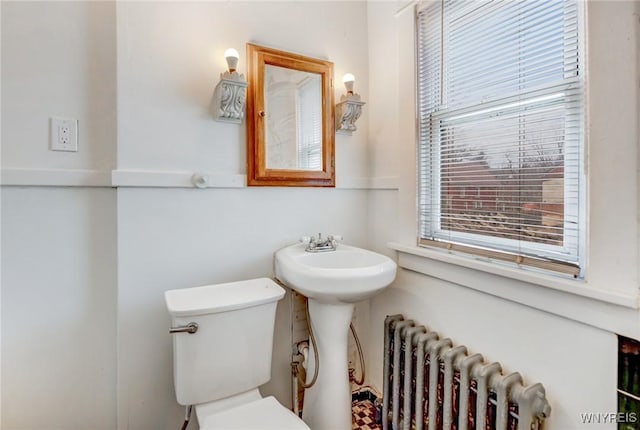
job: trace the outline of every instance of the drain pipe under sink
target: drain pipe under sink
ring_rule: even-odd
[[[306,312],[308,328],[310,339],[314,347],[314,352],[315,364],[314,375],[311,382],[307,384],[302,379],[300,370],[298,366],[301,365],[307,371],[307,367],[309,350],[309,344],[305,340],[294,345],[294,359],[291,363],[292,371],[292,394],[293,412],[298,416],[300,416],[298,393],[299,384],[305,389],[314,385],[318,375],[319,369],[319,364],[317,346],[309,322],[308,306]],[[365,378],[365,363],[362,348],[353,323],[350,323],[350,329],[355,341],[361,369],[361,374],[359,379],[354,378],[355,369],[350,369],[350,381],[359,386],[363,385]],[[295,360],[295,357],[303,357],[300,361]]]
[[[297,367],[301,364],[304,369],[307,370],[307,362],[309,349],[309,345],[307,341],[303,341],[294,345],[294,359],[291,364],[292,368],[292,394],[293,412],[298,416],[300,416],[299,399],[298,391],[300,386],[298,373],[302,371]],[[300,361],[295,360],[296,357],[301,357]]]

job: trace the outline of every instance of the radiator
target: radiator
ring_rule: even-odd
[[[541,383],[525,386],[519,372],[503,376],[500,363],[485,363],[481,354],[468,354],[465,346],[454,346],[452,341],[409,320],[405,320],[401,314],[386,317],[385,324],[385,340],[382,424],[384,430],[538,430],[542,428],[545,418],[549,416],[551,408],[545,396],[545,390]]]

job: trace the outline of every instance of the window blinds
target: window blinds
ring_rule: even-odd
[[[420,244],[483,255],[491,259],[507,260],[579,276],[580,271],[583,226],[583,97],[580,11],[575,0],[476,1],[444,0],[419,3],[417,7],[417,62]]]
[[[320,102],[322,95],[321,81],[319,75],[305,80],[298,84],[297,101],[297,160],[298,158],[297,168],[304,170],[322,170],[323,166],[322,153],[322,113]]]

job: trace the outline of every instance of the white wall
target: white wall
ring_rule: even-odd
[[[20,2],[2,1],[2,117],[2,169],[60,169],[111,170],[115,165],[115,47],[115,8],[112,2]],[[79,121],[79,151],[75,153],[53,152],[48,150],[49,120],[51,116],[71,117]]]
[[[118,331],[118,380],[119,428],[144,429],[177,429],[180,413],[173,393],[171,338],[167,332],[170,322],[163,301],[164,290],[273,275],[273,251],[295,241],[300,234],[309,231],[344,231],[354,243],[364,244],[365,238],[361,222],[366,216],[366,192],[347,190],[252,189],[237,190],[157,190],[129,189],[118,191],[119,260]],[[263,393],[275,394],[286,405],[290,400],[290,340],[291,334],[288,301],[279,302],[272,380]],[[309,211],[310,204],[341,209],[328,211]]]
[[[343,234],[349,243],[366,244],[366,190],[340,188],[368,175],[366,132],[336,138],[337,189],[265,188],[170,189],[118,188],[118,429],[176,429],[182,412],[175,403],[172,380],[170,337],[166,332],[170,321],[163,304],[163,290],[262,276],[273,276],[273,251],[305,234],[334,232]],[[162,2],[122,2],[117,5],[118,67],[118,171],[138,172],[203,172],[230,176],[246,173],[246,147],[244,126],[212,121],[208,111],[213,90],[226,66],[222,54],[227,47],[235,47],[241,53],[239,73],[246,71],[245,42],[252,42],[334,61],[338,86],[347,70],[359,77],[357,86],[366,98],[367,80],[366,3],[344,2],[337,9],[332,2],[212,2],[208,3]],[[263,392],[275,394],[286,405],[290,400],[290,324],[288,302],[279,304],[276,345],[272,379]],[[336,98],[344,91],[336,87]],[[366,115],[361,120],[366,131]]]
[[[334,66],[336,100],[345,91],[340,79],[348,70],[357,76],[356,88],[366,99],[368,85],[367,74],[366,5],[362,2],[341,2],[340,7],[330,2],[275,2],[124,2],[118,4],[118,170],[206,171],[221,174],[246,172],[246,136],[244,127],[211,121],[209,108],[214,88],[226,66],[223,55],[226,48],[234,47],[240,52],[239,73],[246,73],[245,43],[250,42],[332,61]],[[338,186],[347,177],[367,177],[366,132],[350,136],[338,135],[336,139],[336,165]],[[363,130],[367,128],[367,115],[361,118]]]
[[[115,194],[109,189],[4,187],[2,191],[2,391],[2,429],[115,429],[116,358],[115,221]]]
[[[162,300],[163,290],[272,274],[272,251],[302,235],[317,231],[342,233],[349,242],[393,255],[386,242],[415,243],[413,40],[411,11],[395,19],[398,3],[392,2],[285,2],[68,2],[2,2],[2,173],[4,185],[26,182],[37,187],[2,186],[2,429],[176,429],[182,414],[173,397],[169,321]],[[357,317],[367,347],[369,381],[380,387],[382,321],[387,313],[403,312],[512,370],[522,371],[527,381],[544,383],[554,407],[550,428],[575,429],[578,412],[615,411],[615,329],[637,336],[638,313],[623,306],[568,301],[567,314],[583,313],[581,321],[465,288],[451,281],[404,270],[394,286]],[[212,122],[208,113],[213,88],[225,66],[222,54],[231,45],[242,53],[248,41],[334,61],[337,97],[342,93],[340,77],[348,71],[357,75],[356,89],[367,103],[354,136],[337,135],[337,189],[235,188],[206,189],[165,188],[151,172],[190,174],[198,170],[233,178],[245,173],[245,135],[243,126]],[[592,284],[628,293],[637,291],[638,268],[637,217],[638,21],[631,18],[632,2],[601,2],[590,6],[591,38],[589,56],[592,80],[590,216]],[[273,380],[264,390],[288,402],[288,301],[279,304]],[[48,152],[48,116],[70,116],[80,119],[79,153]],[[130,172],[150,187],[110,188],[110,169],[119,177]],[[399,184],[400,191],[353,189],[370,178]],[[492,279],[477,272],[478,284],[488,286]],[[60,185],[99,185],[93,188],[64,188]],[[551,302],[555,296],[542,292],[538,295]],[[514,291],[526,286],[513,280]],[[71,16],[72,25],[58,25]],[[241,57],[240,72],[247,66]]]
[[[104,2],[2,3],[2,121],[3,231],[13,229],[16,233],[3,235],[2,345],[4,374],[13,374],[3,380],[2,428],[99,428],[144,429],[177,428],[182,415],[173,395],[169,322],[162,299],[163,290],[258,276],[272,276],[272,252],[281,246],[314,231],[342,233],[350,243],[365,245],[368,164],[365,132],[336,138],[337,189],[246,188],[237,182],[247,170],[244,126],[213,122],[208,111],[214,88],[225,66],[222,53],[230,46],[241,51],[240,72],[245,71],[244,43],[253,42],[334,61],[337,98],[343,91],[339,78],[348,71],[358,76],[357,90],[367,98],[366,4],[359,2],[330,3],[270,2]],[[289,396],[289,313],[286,299],[279,305],[273,381],[264,388],[287,404]],[[79,153],[56,153],[48,150],[48,117],[67,116],[79,119]],[[79,333],[84,346],[70,345],[70,331],[48,331],[54,308],[63,308],[60,320],[101,311],[97,321],[85,321]],[[188,181],[175,181],[198,171],[216,175],[229,187],[204,190],[160,187],[168,185],[189,187]],[[46,291],[50,312],[28,307],[29,292]],[[15,315],[34,321],[16,336],[9,335]],[[80,379],[71,388],[56,393],[57,382]],[[61,264],[74,255],[83,270]],[[83,385],[94,371],[97,379],[93,388]],[[112,168],[114,184],[139,187],[110,189]],[[19,240],[22,231],[33,232],[28,242]],[[47,386],[37,385],[29,375],[39,375]],[[51,217],[33,230],[33,223],[40,217]],[[72,405],[82,406],[82,412],[73,416]],[[366,131],[367,113],[358,122]],[[26,250],[38,247],[31,260]],[[96,188],[58,188],[65,185]],[[96,363],[105,363],[101,374]],[[96,240],[108,235],[107,243]],[[28,280],[34,287],[23,289]],[[96,337],[86,340],[87,331]]]
[[[116,420],[116,193],[110,188],[64,188],[51,186],[73,180],[107,178],[115,164],[116,131],[115,120],[115,6],[108,2],[6,2],[1,3],[2,21],[2,221],[1,338],[2,360],[2,420],[0,426],[4,429],[115,429]],[[49,119],[52,115],[79,119],[79,150],[76,154],[48,151]],[[23,181],[40,187],[6,187],[6,183],[19,183]]]
[[[639,27],[637,2],[595,2],[588,3],[587,78],[589,99],[588,134],[589,213],[588,274],[586,281],[557,289],[538,286],[515,279],[489,274],[453,259],[399,255],[421,272],[403,269],[392,287],[371,302],[368,360],[372,384],[381,388],[383,322],[386,315],[401,313],[469,348],[472,353],[481,352],[488,361],[500,361],[506,371],[520,371],[528,383],[543,382],[553,409],[548,428],[567,430],[583,428],[615,428],[615,425],[581,425],[580,412],[616,412],[617,331],[638,338],[640,330],[638,309],[638,116],[638,71]],[[370,191],[369,231],[376,232],[371,247],[389,253],[386,242],[396,242],[416,248],[414,92],[413,85],[413,26],[411,10],[395,18],[399,5],[385,2],[371,2],[368,7],[370,80],[370,136],[374,151],[372,171],[398,175],[399,191]],[[590,288],[605,292],[601,300],[582,296]],[[407,68],[396,68],[394,64],[407,64]],[[509,300],[498,297],[507,291]]]

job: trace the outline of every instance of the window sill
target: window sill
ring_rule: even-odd
[[[398,243],[388,243],[389,247],[398,252],[398,267],[416,272],[501,298],[597,327],[618,333],[638,336],[638,319],[639,299],[637,294],[596,288],[584,280],[567,279],[499,265],[468,257],[450,254],[446,251],[426,248]]]

